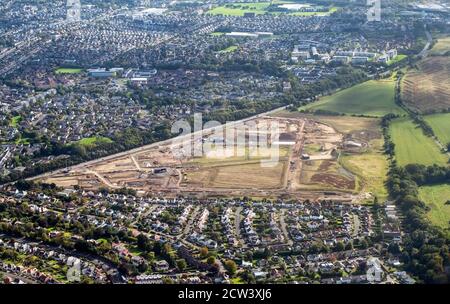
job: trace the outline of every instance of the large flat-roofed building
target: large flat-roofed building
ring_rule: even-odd
[[[225,34],[226,36],[235,37],[246,37],[257,38],[258,36],[259,35],[255,33],[243,32],[230,32]]]
[[[136,78],[149,78],[157,74],[157,70],[155,69],[151,69],[153,70],[143,71],[136,71],[133,76]]]
[[[103,78],[113,77],[116,76],[116,72],[112,71],[109,71],[105,69],[89,69],[88,72],[88,74],[90,77]]]
[[[352,64],[363,64],[368,62],[369,58],[367,57],[360,56],[356,56],[351,59]]]
[[[367,57],[372,58],[376,56],[376,53],[372,52],[354,52],[354,57]]]
[[[392,49],[387,51],[387,56],[388,54],[389,59],[395,59],[393,58],[397,57],[398,54],[396,49]]]
[[[334,56],[333,59],[333,61],[343,63],[348,63],[349,61],[349,57],[347,56]]]

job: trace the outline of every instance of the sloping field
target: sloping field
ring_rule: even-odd
[[[429,115],[424,117],[425,119],[429,124],[442,144],[447,145],[450,141],[450,113],[448,113],[439,114]]]
[[[424,113],[430,113],[448,109],[450,108],[450,61],[449,57],[444,57],[439,56],[435,57],[431,57],[424,60],[418,65],[419,69],[417,70],[410,70],[403,79],[401,87],[402,95],[402,99],[405,104],[412,109]]]
[[[362,115],[367,115],[380,117],[389,113],[400,114],[404,113],[402,109],[396,105],[394,101],[395,87],[395,82],[392,80],[371,80],[338,92],[332,95],[324,97],[317,102],[300,108],[300,110],[325,110],[340,113]]]
[[[436,44],[433,47],[430,52],[430,54],[437,55],[442,55],[450,51],[450,38],[449,36],[445,36],[445,37],[438,38],[438,40]]]
[[[388,194],[384,185],[387,174],[388,163],[385,156],[380,153],[363,153],[365,154],[350,155],[346,155],[341,158],[341,162],[345,168],[354,173],[358,176],[359,187],[365,192],[369,192],[376,196],[381,200],[387,199]]]
[[[446,203],[450,201],[450,185],[435,185],[431,186],[424,186],[419,188],[419,198],[423,201],[430,207],[430,211],[428,212],[427,216],[433,224],[439,226],[443,228],[448,228],[450,219],[450,203],[448,204]]]
[[[399,165],[403,166],[407,164],[416,163],[426,165],[438,164],[441,165],[446,165],[448,161],[446,154],[442,153],[435,142],[430,138],[424,135],[421,129],[410,120],[405,118],[402,118],[392,122],[390,132],[395,145],[395,152],[397,161]]]

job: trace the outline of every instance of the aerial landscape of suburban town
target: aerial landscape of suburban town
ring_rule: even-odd
[[[450,2],[443,0],[65,0],[2,0],[0,4],[0,285],[29,284],[264,284],[450,284]]]

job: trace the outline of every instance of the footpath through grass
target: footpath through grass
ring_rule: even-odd
[[[430,210],[427,214],[427,216],[433,224],[439,226],[443,228],[448,228],[450,219],[450,185],[446,184],[441,185],[425,186],[419,188],[419,198],[426,203]]]
[[[412,120],[407,118],[401,118],[393,121],[391,124],[390,131],[392,139],[395,144],[395,153],[398,164],[401,166],[414,163],[426,165],[430,165],[437,164],[443,166],[448,165],[448,158],[445,153],[442,152],[432,138],[425,136],[421,128],[415,124],[414,124]]]
[[[434,132],[443,145],[447,145],[450,141],[450,113],[439,113],[441,114],[436,114],[425,116],[424,118],[432,128]]]

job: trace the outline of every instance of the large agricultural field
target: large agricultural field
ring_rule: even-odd
[[[414,124],[412,120],[405,118],[401,118],[392,122],[390,130],[393,142],[395,143],[395,153],[398,164],[402,166],[413,163],[428,165],[436,164],[441,165],[447,165],[448,161],[447,155],[441,151],[433,139],[424,135],[422,129],[418,126]]]
[[[448,228],[450,220],[450,185],[446,184],[441,185],[425,186],[419,188],[419,198],[423,201],[430,207],[430,211],[427,214],[427,216],[433,224],[439,226],[443,228]]]
[[[441,113],[439,114],[428,115],[424,117],[424,118],[432,128],[435,134],[441,143],[446,146],[450,141],[450,113]]]
[[[371,80],[322,98],[319,101],[300,108],[300,110],[308,110],[312,111],[319,110],[324,110],[338,113],[342,113],[354,115],[364,115],[381,117],[389,113],[400,114],[404,113],[402,109],[396,105],[394,100],[395,88],[395,82],[390,79],[388,80]]]
[[[406,105],[413,110],[423,113],[430,113],[441,112],[439,111],[450,109],[450,62],[449,57],[443,56],[433,56],[425,59],[418,64],[418,69],[410,69],[404,77],[403,76],[401,87],[402,99],[405,105]]]

